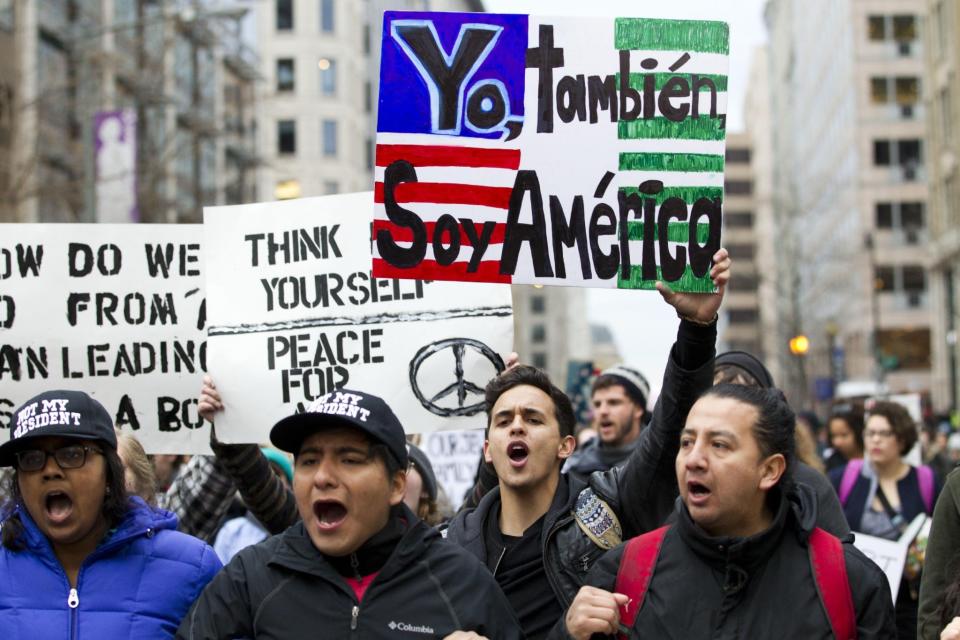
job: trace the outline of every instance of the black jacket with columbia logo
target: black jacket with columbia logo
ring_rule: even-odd
[[[401,505],[402,523],[392,539],[376,534],[380,540],[372,550],[368,543],[358,551],[355,558],[327,559],[315,549],[301,522],[293,525],[285,532],[241,551],[209,584],[182,623],[176,638],[190,639],[253,638],[421,639],[442,638],[457,630],[474,631],[493,640],[524,638],[507,600],[489,571],[473,556],[440,536]],[[368,574],[369,555],[384,553],[386,558],[372,582],[360,602],[333,562],[359,564],[359,573]]]

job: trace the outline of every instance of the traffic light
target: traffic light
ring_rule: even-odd
[[[809,340],[805,335],[801,334],[790,339],[789,343],[789,347],[792,354],[800,356],[805,355],[809,349]]]

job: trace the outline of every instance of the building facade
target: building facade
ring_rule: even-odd
[[[892,391],[926,393],[932,388],[931,303],[927,285],[929,256],[926,218],[928,162],[925,108],[920,98],[924,51],[920,28],[926,12],[926,2],[867,0],[769,0],[765,11],[770,35],[769,72],[773,130],[773,202],[784,225],[780,241],[782,277],[788,280],[796,311],[791,323],[811,340],[802,364],[806,391],[827,400],[831,380],[883,380]]]
[[[933,380],[933,405],[936,410],[957,410],[960,379],[958,372],[958,305],[956,296],[960,288],[960,181],[960,130],[960,38],[960,3],[956,0],[928,0],[927,7],[929,18],[925,23],[926,59],[924,101],[928,116],[929,163],[928,167],[930,227],[932,242],[931,292],[935,303],[933,349],[935,366]]]
[[[239,23],[246,10],[221,10],[212,2],[117,0],[42,2],[6,0],[0,3],[0,50],[7,46],[12,55],[0,55],[0,84],[13,77],[11,120],[15,121],[6,173],[0,168],[0,201],[5,202],[4,219],[28,222],[88,222],[99,221],[200,222],[202,206],[255,200],[254,175],[257,159],[253,102],[258,62],[241,37]],[[122,172],[108,176],[97,175],[106,143],[95,128],[105,114],[123,112],[127,128],[116,140],[131,157]],[[97,197],[108,180],[117,191],[128,189],[130,206],[116,212],[113,200]]]
[[[523,362],[546,370],[554,384],[562,388],[567,380],[568,363],[572,361],[589,361],[592,357],[591,335],[587,315],[587,289],[576,287],[513,285],[514,335],[514,348]]]

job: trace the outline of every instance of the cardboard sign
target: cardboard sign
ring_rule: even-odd
[[[483,429],[456,431],[443,431],[425,434],[421,440],[420,447],[426,454],[430,461],[439,485],[443,487],[454,509],[458,508],[463,502],[466,492],[473,487],[475,476],[483,447],[485,433]]]
[[[204,210],[209,318],[209,368],[226,406],[217,423],[217,436],[227,442],[264,442],[274,422],[303,408],[326,393],[345,387],[379,395],[391,406],[409,433],[483,426],[483,387],[503,366],[502,357],[512,346],[512,311],[510,287],[383,279],[370,276],[371,192],[273,203],[208,208]]]
[[[658,279],[681,291],[712,292],[711,257],[719,249],[724,180],[728,26],[719,22],[621,18],[561,18],[521,15],[385,12],[383,29],[377,138],[373,276],[381,277],[545,284],[651,290]]]
[[[923,514],[918,514],[898,540],[893,541],[862,533],[855,532],[854,545],[884,571],[890,585],[893,601],[896,602],[898,592],[909,548],[914,540],[925,526],[929,529],[927,516]]]
[[[205,314],[200,225],[2,224],[0,228],[0,425],[4,442],[12,411],[31,397],[45,390],[72,389],[88,392],[106,406],[119,428],[132,430],[149,453],[208,452],[209,431],[197,412],[196,397],[206,365]]]

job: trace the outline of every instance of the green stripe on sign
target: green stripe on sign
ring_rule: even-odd
[[[702,293],[711,293],[715,291],[713,283],[709,276],[699,277],[695,276],[689,265],[685,267],[684,273],[678,280],[666,283],[675,291]],[[633,265],[631,269],[631,277],[627,279],[618,277],[617,289],[631,289],[654,290],[656,280],[646,280],[642,278],[642,266]],[[657,279],[663,280],[661,268],[657,266]]]
[[[685,153],[649,153],[621,152],[619,156],[619,170],[624,171],[640,171],[697,172],[711,172],[722,173],[724,169],[724,155]]]
[[[655,196],[657,207],[667,199],[673,197],[679,197],[690,206],[701,198],[718,199],[723,200],[723,187],[664,187],[663,191]],[[629,195],[632,193],[639,193],[638,188],[632,187],[625,187],[620,190]],[[644,194],[639,194],[643,197],[648,197]]]
[[[725,118],[712,118],[705,116],[698,118],[687,118],[678,122],[662,117],[639,120],[618,122],[618,139],[679,139],[702,140],[725,140]]]
[[[729,28],[726,23],[715,21],[698,21],[631,18],[616,18],[615,23],[615,48],[619,50],[650,50],[695,52],[725,54],[729,54]]]
[[[668,241],[678,243],[687,243],[689,239],[689,222],[672,221],[668,223]],[[643,241],[643,227],[644,223],[640,221],[632,221],[628,223],[628,240],[637,241]],[[704,246],[708,240],[710,227],[708,223],[698,223],[697,228],[697,243]],[[658,229],[658,225],[654,223],[654,237],[657,237]]]
[[[697,75],[698,79],[708,79],[713,82],[718,92],[726,92],[728,77],[725,75],[709,74],[697,74],[681,72],[675,73],[655,73],[651,74],[641,73],[630,73],[629,84],[632,88],[639,90],[643,90],[643,86],[644,78],[649,75],[653,75],[655,79],[655,90],[660,91],[670,79],[679,77],[688,81],[692,87],[693,81],[692,76]],[[615,73],[618,89],[620,81],[620,72]],[[701,85],[700,92],[709,91],[709,87]]]

